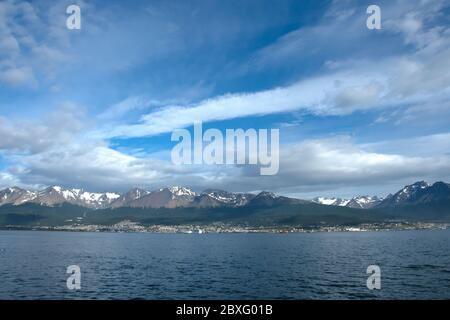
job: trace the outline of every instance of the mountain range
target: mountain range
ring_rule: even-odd
[[[198,193],[186,187],[172,187],[162,188],[151,191],[138,188],[134,188],[123,194],[113,192],[97,193],[89,192],[82,189],[68,189],[58,186],[52,186],[39,191],[27,190],[16,187],[7,188],[0,191],[0,225],[31,225],[36,223],[43,224],[60,225],[81,217],[84,223],[106,224],[128,219],[148,224],[212,223],[217,222],[240,223],[256,225],[332,224],[374,222],[389,219],[404,219],[420,221],[441,221],[450,222],[450,183],[438,182],[431,185],[423,181],[419,181],[383,198],[372,196],[358,196],[351,199],[329,198],[318,197],[311,200],[304,200],[276,195],[265,190],[257,194],[249,193],[236,193],[213,189],[208,189]]]
[[[138,188],[134,188],[123,194],[113,192],[97,193],[85,191],[81,189],[68,189],[58,186],[53,186],[37,191],[28,190],[17,187],[11,187],[0,191],[0,206],[5,204],[20,205],[27,203],[32,203],[44,206],[53,206],[67,203],[92,209],[118,208],[122,207],[139,208],[166,208],[193,207],[197,208],[229,206],[230,207],[288,205],[299,204],[311,202],[323,205],[337,206],[360,209],[382,208],[422,204],[428,204],[445,202],[450,200],[450,184],[442,182],[437,182],[432,185],[424,181],[420,181],[406,186],[396,193],[383,198],[375,196],[357,196],[350,199],[317,197],[309,201],[293,198],[278,196],[271,192],[263,191],[258,194],[248,193],[236,193],[215,189],[208,189],[198,193],[186,187],[168,187],[150,191]]]
[[[290,204],[301,203],[305,201],[297,199],[278,196],[270,192],[265,191],[258,194],[244,193],[234,193],[221,190],[208,189],[200,193],[197,193],[186,187],[176,187],[161,188],[156,190],[150,191],[138,188],[134,188],[127,192],[122,194],[112,192],[100,193],[87,192],[82,189],[66,189],[59,186],[52,186],[39,191],[31,191],[16,187],[11,187],[0,191],[0,206],[5,204],[20,205],[27,203],[32,203],[44,206],[54,206],[66,203],[88,208],[93,209],[118,208],[122,207],[137,208],[165,208],[194,207],[198,208],[228,206],[231,207],[238,207],[248,205],[264,205],[268,206],[281,203]]]

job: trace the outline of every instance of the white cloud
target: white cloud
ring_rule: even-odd
[[[9,158],[17,164],[8,169],[10,174],[12,174],[25,185],[45,185],[58,184],[105,191],[110,190],[124,191],[134,186],[153,188],[171,185],[188,185],[206,186],[208,182],[217,183],[214,178],[225,174],[225,172],[219,172],[218,168],[211,167],[191,166],[182,167],[174,165],[170,162],[157,159],[150,156],[138,157],[124,154],[111,148],[101,142],[85,141],[81,144],[73,144],[66,146],[54,147],[38,154],[15,156]]]
[[[137,114],[141,111],[151,107],[153,105],[158,105],[161,103],[158,101],[149,99],[142,96],[132,96],[115,104],[110,107],[105,111],[98,115],[98,118],[102,121],[112,121],[119,120],[131,114]]]
[[[385,186],[400,186],[421,179],[433,181],[450,179],[450,155],[438,152],[437,148],[448,143],[450,134],[445,134],[374,144],[358,145],[346,136],[327,139],[309,140],[297,143],[281,145],[279,174],[272,176],[260,176],[258,166],[206,165],[186,165],[176,166],[168,160],[162,160],[150,154],[130,155],[112,149],[105,143],[100,140],[86,140],[74,139],[67,144],[56,143],[36,153],[26,154],[12,154],[4,158],[13,164],[2,174],[10,180],[22,185],[57,184],[68,186],[83,187],[95,190],[112,190],[123,191],[133,186],[152,188],[170,185],[184,185],[191,186],[199,190],[207,188],[221,188],[233,191],[243,191],[270,190],[284,194],[297,194],[335,192],[341,188],[353,188],[354,193],[370,193],[374,190],[386,192]],[[421,154],[407,153],[408,146],[424,148]]]
[[[439,96],[450,97],[450,79],[448,75],[442,76],[434,76],[439,72],[433,61],[420,62],[415,59],[410,60],[403,57],[380,62],[375,65],[369,64],[353,64],[349,70],[341,71],[300,81],[288,86],[252,93],[245,93],[229,94],[205,100],[197,104],[185,106],[167,106],[142,116],[138,123],[118,126],[111,128],[104,128],[100,135],[106,137],[130,137],[149,136],[171,131],[175,129],[190,126],[196,121],[204,122],[295,111],[299,110],[318,115],[346,115],[358,111],[363,111],[376,108],[394,108],[408,105],[415,106],[433,101]],[[416,66],[412,71],[411,65]],[[420,86],[420,82],[427,85]]]
[[[339,196],[342,189],[353,195],[376,193],[382,196],[397,190],[402,186],[422,179],[432,181],[443,180],[447,182],[450,178],[450,155],[441,154],[425,155],[405,155],[398,152],[379,152],[371,150],[364,145],[358,145],[346,136],[329,139],[310,140],[294,144],[282,145],[280,152],[280,169],[278,174],[274,176],[257,176],[258,170],[249,166],[243,167],[219,182],[219,186],[234,190],[246,191],[251,190],[271,190],[281,193],[309,197],[323,194]],[[412,141],[404,140],[407,145]]]
[[[11,174],[12,173],[4,172],[0,172],[0,189],[1,189],[13,186],[17,186],[21,185],[21,183],[18,178]]]
[[[20,51],[20,48],[18,42],[14,36],[6,34],[0,39],[0,55],[7,56],[13,56],[17,55]]]
[[[450,133],[444,132],[445,133],[440,133],[422,136],[403,138],[392,139],[387,141],[380,141],[363,144],[360,147],[368,152],[377,152],[391,154],[401,154],[405,156],[412,157],[416,156],[423,157],[433,157],[450,156]]]
[[[90,121],[86,118],[82,107],[71,103],[62,103],[56,111],[40,119],[26,120],[11,120],[0,116],[0,151],[11,153],[39,153],[56,145],[70,144],[82,139],[82,134],[91,127]]]
[[[13,68],[0,71],[0,81],[8,85],[13,86],[20,86],[25,85],[33,87],[37,86],[36,85],[36,80],[31,69],[26,67],[20,68]]]
[[[369,107],[384,94],[383,89],[383,77],[376,80],[379,75],[361,73],[343,72],[298,82],[290,86],[253,93],[230,94],[206,100],[192,106],[168,106],[142,116],[140,123],[136,124],[117,126],[113,128],[107,128],[101,135],[109,137],[119,136],[132,137],[155,135],[191,125],[196,121],[208,121],[232,119],[242,117],[292,111],[302,109],[318,114],[347,114],[359,109],[364,109]]]
[[[36,88],[41,78],[52,79],[70,61],[70,34],[64,26],[65,17],[64,5],[54,3],[50,1],[32,2],[7,0],[0,2],[0,82],[9,86],[18,86]]]
[[[308,141],[292,146],[285,146],[286,151],[280,165],[286,167],[280,170],[282,180],[291,177],[297,177],[297,184],[300,180],[305,184],[355,184],[369,184],[384,183],[394,180],[408,178],[413,180],[423,176],[442,177],[450,168],[450,157],[444,155],[424,156],[418,156],[414,155],[406,156],[397,152],[393,153],[387,153],[368,151],[346,138],[337,138],[328,140],[316,140]]]

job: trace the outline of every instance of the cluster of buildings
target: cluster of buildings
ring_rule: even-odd
[[[311,232],[353,232],[376,231],[405,230],[436,229],[450,229],[450,223],[437,223],[394,221],[367,224],[362,224],[355,226],[327,226],[291,227],[285,226],[273,227],[259,226],[261,227],[249,226],[228,225],[226,224],[218,223],[207,225],[156,225],[144,226],[139,223],[128,220],[124,220],[112,225],[104,225],[84,224],[79,221],[73,221],[73,223],[61,226],[40,226],[31,228],[35,230],[68,231],[87,232],[136,232],[159,233],[181,233],[192,234],[215,233],[288,233]]]

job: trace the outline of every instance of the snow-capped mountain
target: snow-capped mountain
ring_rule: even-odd
[[[247,193],[233,193],[222,190],[212,189],[207,189],[202,192],[203,195],[206,195],[219,202],[227,205],[236,206],[241,206],[246,205],[249,201],[255,197],[255,195]]]
[[[401,190],[387,198],[380,203],[379,207],[396,207],[408,205],[427,204],[432,203],[439,205],[450,201],[450,184],[442,182],[437,182],[432,185],[424,181],[420,181],[411,185],[407,185]]]
[[[136,198],[131,201],[125,203],[121,206],[131,207],[146,208],[169,208],[184,207],[189,206],[197,195],[195,192],[188,188],[184,187],[179,187],[175,187],[165,188],[161,188],[157,190],[145,193],[142,193],[142,196]]]
[[[377,196],[369,196],[365,195],[367,196],[360,196],[352,198],[346,205],[346,207],[362,209],[369,209],[374,207],[380,204],[383,199]]]
[[[21,204],[32,200],[36,197],[37,193],[16,187],[11,187],[0,191],[0,205],[7,204]]]
[[[16,187],[8,188],[0,191],[0,205],[9,204],[18,205],[26,203],[36,203],[41,205],[52,206],[64,203],[69,203],[96,209],[108,207],[112,202],[120,196],[119,194],[110,192],[104,193],[95,193],[83,191],[82,189],[68,189],[58,186],[52,186],[40,191],[32,191],[26,190]]]
[[[46,206],[53,206],[68,203],[94,209],[126,207],[142,207],[157,208],[162,207],[173,208],[183,206],[187,206],[193,201],[197,194],[189,188],[179,187],[162,188],[155,191],[151,191],[135,188],[124,194],[120,194],[112,192],[98,193],[85,191],[82,189],[67,189],[60,186],[52,186],[39,191],[31,191],[15,187],[5,189],[0,191],[0,205],[8,204],[17,205],[28,203],[34,203]]]
[[[308,201],[292,198],[282,196],[278,196],[271,192],[263,191],[262,191],[250,200],[247,205],[252,206],[275,206],[292,205],[308,203]]]
[[[424,181],[419,181],[415,183],[414,184],[405,186],[404,188],[393,195],[389,200],[392,203],[398,203],[407,202],[416,197],[418,193],[425,189],[429,188],[431,185]]]
[[[100,193],[87,192],[82,189],[66,189],[59,186],[52,186],[38,193],[38,196],[31,201],[43,205],[47,205],[51,206],[62,203],[67,202],[73,204],[97,209],[101,208],[105,208],[109,206],[114,200],[120,197],[120,195],[112,192]]]
[[[157,189],[152,191],[136,188],[122,194],[111,192],[98,193],[85,191],[81,189],[69,189],[58,186],[52,186],[39,191],[26,190],[18,187],[13,187],[0,190],[0,205],[20,205],[28,203],[38,204],[44,206],[55,206],[67,203],[93,209],[99,209],[129,207],[133,208],[170,208],[189,207],[202,208],[209,207],[274,206],[293,205],[311,202],[303,200],[279,196],[267,191],[263,191],[258,194],[242,193],[236,193],[213,189],[207,189],[198,194],[190,188],[177,186]],[[376,196],[360,196],[349,199],[316,197],[311,201],[324,205],[363,209],[373,208],[378,209],[410,205],[434,204],[439,205],[450,203],[450,185],[443,182],[437,182],[431,185],[422,180],[411,185],[406,186],[396,193],[383,199]]]
[[[313,202],[325,205],[330,205],[348,207],[352,208],[365,209],[373,208],[374,207],[381,203],[382,199],[376,196],[359,196],[349,199],[335,198],[331,198],[317,197],[312,200]]]
[[[18,188],[10,188],[0,191],[0,205],[7,204],[19,205],[26,203],[33,203],[45,206],[54,206],[66,203],[94,209],[117,208],[125,207],[138,208],[163,208],[196,207],[200,208],[209,207],[218,207],[222,206],[237,207],[248,205],[258,206],[263,205],[279,205],[300,203],[306,201],[279,196],[267,191],[263,191],[256,195],[248,193],[235,193],[214,189],[208,189],[199,194],[189,188],[177,186],[162,188],[151,191],[138,188],[134,188],[125,193],[121,194],[111,192],[101,193],[88,192],[81,189],[67,189],[60,186],[52,186],[39,191],[30,191]]]

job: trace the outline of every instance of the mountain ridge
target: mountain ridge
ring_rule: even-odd
[[[258,194],[248,193],[238,193],[215,189],[207,189],[198,193],[187,187],[174,186],[156,189],[151,191],[139,188],[134,188],[122,194],[113,192],[96,193],[74,188],[64,188],[60,186],[51,186],[38,191],[28,190],[17,187],[10,187],[0,191],[0,206],[8,204],[17,205],[28,203],[33,203],[45,206],[53,206],[68,203],[91,209],[114,209],[123,207],[138,208],[177,208],[190,207],[199,208],[234,207],[291,205],[309,203],[315,203],[323,205],[344,207],[360,209],[375,209],[439,203],[450,203],[450,184],[440,181],[430,184],[424,181],[419,181],[406,186],[394,194],[383,198],[375,196],[357,196],[350,199],[317,197],[311,200],[305,200],[276,195],[268,191],[262,191]]]
[[[215,224],[225,224],[255,226],[297,226],[354,225],[365,223],[382,223],[383,221],[450,222],[450,185],[443,182],[437,182],[432,185],[416,182],[387,197],[371,208],[353,208],[349,206],[351,199],[343,205],[320,204],[313,201],[278,196],[271,192],[263,191],[257,194],[233,193],[225,191],[208,189],[200,193],[181,187],[162,188],[151,191],[135,188],[123,194],[109,193],[89,193],[80,189],[69,190],[62,188],[49,187],[39,191],[33,191],[17,188],[8,188],[0,191],[0,227],[29,226],[53,226],[89,224],[98,225],[110,225],[128,220],[146,225]],[[368,198],[360,197],[363,203],[370,202]]]

